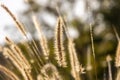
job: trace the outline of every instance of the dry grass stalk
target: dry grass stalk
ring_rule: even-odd
[[[96,80],[97,80],[97,71],[96,67],[97,69],[96,62],[95,49],[94,45],[93,32],[93,27],[91,23],[89,24],[90,30],[90,35],[91,43],[92,53],[94,61],[95,72],[95,76]]]
[[[116,37],[118,41],[118,44],[116,52],[115,65],[118,69],[117,76],[116,80],[119,80],[120,78],[120,72],[119,68],[120,66],[120,38],[116,29],[115,26],[112,26]]]
[[[15,16],[8,8],[9,7],[4,6],[6,5],[1,4],[1,7],[5,10],[6,10],[7,13],[11,16],[17,27],[23,35],[24,37],[25,35],[26,39],[28,39],[25,28],[24,27],[24,26]],[[34,46],[33,46],[37,52],[37,50],[38,50],[36,46],[36,44],[34,44]],[[33,42],[34,42],[34,41],[33,40]]]
[[[25,80],[33,80],[32,79],[31,74],[30,73],[31,69],[27,67],[29,66],[27,64],[26,66],[23,60],[22,62],[16,54],[18,54],[13,52],[9,49],[8,48],[4,48],[4,52],[3,53],[5,57],[6,55],[9,59],[10,57],[10,59],[17,68],[21,73],[23,76]],[[25,73],[25,71],[26,71],[26,72]],[[31,79],[29,79],[29,78],[30,78]]]
[[[90,26],[90,34],[92,47],[92,53],[95,60],[95,51],[94,46],[93,33],[93,28],[91,23]]]
[[[0,71],[4,73],[6,75],[12,80],[20,80],[13,72],[4,67],[5,66],[0,65]]]
[[[24,36],[26,36],[26,32],[23,25],[20,21],[18,21],[14,14],[7,8],[9,7],[7,7],[3,4],[1,4],[1,7],[11,16],[17,27],[21,32]]]
[[[77,54],[74,47],[74,43],[73,43],[72,39],[69,38],[68,48],[69,52],[70,61],[71,67],[71,73],[73,76],[75,80],[82,80],[80,78],[80,74],[83,73],[84,73],[84,68],[82,68],[82,67],[79,63],[79,61],[77,57]]]
[[[32,49],[30,48],[30,45],[28,45],[28,43],[25,44],[27,45],[27,49],[29,49],[30,50],[30,53],[32,53],[32,56],[31,57],[37,55],[38,56],[38,53],[39,51],[38,51],[38,48],[36,48],[37,47],[34,40],[32,40],[33,43],[35,46],[32,45],[32,44],[31,45],[32,45]],[[14,46],[18,47],[15,45],[15,43],[7,37],[5,37],[5,40],[8,45],[11,45],[14,44]],[[40,63],[39,63],[38,58],[36,59],[38,61],[38,64],[40,68]],[[27,36],[24,37],[29,38]],[[42,61],[40,60],[42,64]],[[30,56],[31,54],[29,54]],[[23,44],[24,45],[25,43]],[[39,59],[41,59],[39,58]]]
[[[24,27],[24,26],[15,16],[8,8],[9,7],[4,6],[6,5],[1,4],[1,7],[11,16],[17,27],[23,35],[24,37],[25,35],[26,39],[28,39],[25,28]],[[35,43],[33,47],[36,49],[34,50],[38,50],[36,47]]]
[[[24,69],[23,72],[25,74],[24,77],[25,80],[33,80],[33,79],[30,73],[31,73],[31,71]]]
[[[26,36],[26,31],[23,24],[18,20],[17,19],[15,16],[5,5],[1,4],[1,7],[5,10],[6,10],[7,13],[11,16],[17,27],[26,38],[28,39],[27,34]],[[9,40],[6,36],[6,41],[10,42],[9,41]],[[35,47],[34,47],[36,51],[37,49],[35,44]]]
[[[7,14],[8,12],[9,14],[12,18],[17,26],[17,27],[21,32],[23,35],[24,37],[25,35],[26,39],[29,39],[26,34],[27,33],[25,29],[23,24],[19,21],[17,19],[13,14],[5,5],[1,4],[1,6],[5,11],[6,9]],[[39,49],[38,49],[36,44],[35,44],[34,40],[31,41],[33,42],[32,47],[33,49],[31,50],[35,50],[34,51],[37,56],[39,56],[38,53],[39,53]],[[39,59],[39,58],[38,57],[38,59]]]
[[[31,73],[31,66],[28,61],[23,54],[19,47],[12,41],[7,37],[5,38],[6,42],[10,45],[11,50],[7,48],[4,49],[4,55],[9,57],[14,64],[19,70],[23,76],[25,80],[33,80],[33,79],[30,73]],[[66,30],[62,17],[59,17],[58,20],[56,28],[55,45],[55,49],[56,59],[58,62],[59,66],[66,67],[67,63],[66,64],[66,59],[63,45],[63,41],[62,37],[63,31],[63,25]],[[84,73],[84,68],[82,68],[82,67],[79,63],[79,61],[77,57],[77,53],[75,52],[74,45],[71,39],[69,39],[69,48],[70,58],[72,70],[72,74],[75,79],[76,80],[80,80],[80,73]],[[45,77],[41,78],[44,80],[62,80],[59,73],[58,72],[55,66],[54,65],[49,63],[44,65],[43,62],[41,67],[41,63],[40,65],[41,68],[42,66],[41,72],[42,72]],[[42,31],[40,28],[40,25],[37,19],[35,18],[37,17],[33,17],[33,20],[34,24],[40,35],[40,41],[43,52],[46,58],[47,59],[48,59],[49,53],[48,47],[47,45],[47,41],[45,37],[43,36]],[[26,32],[22,23],[20,23],[7,7],[5,5],[1,5],[1,7],[5,9],[13,19],[17,26],[17,27],[28,40],[27,34],[26,36]],[[39,62],[40,58],[38,53],[39,53],[38,47],[37,46],[34,40],[32,40],[32,48],[31,50],[33,51],[33,55],[35,55],[37,59],[36,61],[38,61],[40,64],[41,62],[42,61]],[[49,73],[46,71],[52,71],[52,75],[51,72],[49,76]]]
[[[47,43],[47,39],[45,37],[42,33],[42,30],[39,22],[36,17],[37,16],[32,16],[33,21],[36,29],[38,32],[40,39],[41,48],[42,48],[44,56],[45,56],[45,59],[48,59],[49,55],[49,51]]]
[[[86,69],[87,71],[91,71],[92,70],[92,66],[91,59],[92,61],[91,56],[91,52],[90,54],[91,51],[90,46],[88,46],[87,51],[87,65]]]
[[[110,80],[112,80],[112,76],[111,65],[110,61],[112,60],[111,56],[109,54],[106,58],[106,59],[108,66],[109,79]]]
[[[112,26],[116,37],[119,42],[120,38],[116,29],[115,26]]]
[[[1,4],[1,7],[11,16],[15,23],[17,27],[21,32],[23,35],[24,37],[25,35],[26,39],[29,39],[26,34],[27,33],[25,29],[23,24],[19,21],[17,19],[13,14],[5,5]],[[40,56],[38,55],[39,51],[39,50],[36,45],[34,41],[34,40],[31,41],[33,42],[32,46],[33,50],[32,48],[33,51],[34,49],[35,55]],[[37,59],[40,60],[40,58]]]
[[[7,37],[5,37],[5,40],[8,45],[9,45],[12,50],[11,52],[14,51],[12,52],[17,53],[19,54],[14,54],[14,56],[18,59],[18,63],[20,61],[22,65],[25,65],[23,66],[27,68],[25,69],[31,69],[31,68],[28,62],[24,56],[19,48],[12,40]],[[26,46],[30,54],[28,54],[31,58],[35,58],[35,60],[37,63],[39,67],[40,69],[41,67],[41,63],[40,65],[41,61],[40,63],[36,57],[37,55],[35,57],[35,52],[33,52],[33,50],[31,50],[30,45],[29,47],[28,43],[21,43],[25,46]],[[39,69],[35,68],[37,67],[33,65],[34,68],[37,73],[39,72]],[[34,51],[37,51],[35,49],[33,46],[34,50]],[[37,53],[38,52],[36,52],[36,53]],[[13,61],[14,61],[14,60],[13,59]],[[24,63],[23,64],[23,62],[24,62]]]
[[[118,46],[117,47],[115,60],[115,65],[117,69],[117,75],[115,80],[120,80],[120,68],[119,70],[120,66],[120,38],[116,29],[115,26],[112,26],[116,37],[118,41]]]
[[[18,70],[22,71],[21,70],[23,67],[20,62],[19,60],[12,51],[8,48],[4,48],[3,53],[4,56],[9,58],[18,69]]]
[[[17,45],[11,45],[11,48],[14,53],[16,53],[16,57],[23,63],[25,69],[26,66],[26,69],[31,69],[31,67],[28,61],[25,57],[20,49]]]
[[[118,69],[117,74],[116,80],[120,80],[120,68],[119,70],[120,64],[120,40],[119,40],[116,52],[115,65],[117,68]]]
[[[32,80],[31,73],[30,75],[31,71],[31,66],[27,60],[24,56],[21,51],[17,46],[13,45],[11,45],[11,49],[12,49],[14,53],[19,54],[15,56],[19,59],[19,60],[21,63],[23,67],[22,74],[24,73],[24,76],[25,80]]]
[[[115,65],[117,68],[120,67],[120,40],[119,40],[116,52]]]
[[[11,40],[7,37],[5,37],[5,39],[7,43],[8,45],[9,43],[11,50],[12,48],[12,51],[8,50],[10,49],[4,49],[7,51],[12,53],[11,55],[15,56],[13,57],[16,58],[17,58],[17,60],[22,62],[23,65],[28,66],[29,66],[30,69],[30,65],[27,60],[24,56],[19,47]],[[13,51],[13,53],[11,52]],[[15,53],[16,53],[16,54],[15,55]]]
[[[34,57],[35,56],[37,61],[38,61],[39,66],[43,66],[44,64],[43,60],[41,59],[39,53],[40,55],[40,51],[39,51],[37,46],[34,40],[31,41],[33,42],[28,45],[32,47],[31,49],[33,52]]]
[[[36,72],[37,73],[39,73],[39,70],[42,66],[39,62],[35,55],[34,54],[34,53],[31,49],[29,45],[25,42],[24,42],[20,44],[24,45],[24,48],[25,46],[27,50],[31,59],[30,62],[34,65],[32,65]],[[38,70],[35,65],[32,63],[34,63],[37,62],[37,64],[39,68]]]
[[[11,40],[7,37],[5,39],[8,44],[9,44],[11,49],[13,50],[11,51],[10,49],[6,48],[4,48],[4,55],[9,57],[15,66],[16,66],[23,76],[25,80],[32,80],[31,73],[30,75],[31,70],[31,66],[28,61],[23,54],[19,47]]]
[[[68,31],[68,27],[66,21],[67,20],[62,14],[60,11],[59,7],[58,6],[57,4],[56,7],[55,7],[58,14],[61,18],[61,19],[63,22],[63,27],[65,31],[67,39],[68,37],[69,39],[70,35]]]
[[[56,31],[55,36],[55,51],[56,59],[60,67],[61,66],[66,67],[67,63],[66,62],[65,54],[63,44],[63,38],[62,40],[63,35],[62,37],[63,31],[63,22],[60,16],[58,19],[58,20],[56,28],[56,29],[55,33]]]

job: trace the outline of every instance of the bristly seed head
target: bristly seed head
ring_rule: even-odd
[[[67,63],[66,64],[66,59],[64,49],[62,36],[63,37],[62,35],[63,33],[63,22],[61,18],[62,17],[59,17],[57,23],[56,29],[55,33],[56,31],[55,36],[55,51],[56,59],[60,67],[61,66],[66,67]]]

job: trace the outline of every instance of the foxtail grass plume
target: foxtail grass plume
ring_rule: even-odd
[[[21,73],[23,76],[25,80],[32,80],[31,71],[31,66],[28,61],[23,54],[19,47],[11,40],[7,37],[5,39],[9,46],[10,46],[10,50],[9,48],[4,48],[3,54],[5,55],[3,56],[7,56],[13,63],[16,67],[17,69],[18,67],[18,69]]]
[[[11,45],[11,48],[14,53],[16,53],[16,57],[23,63],[25,69],[26,66],[26,69],[31,69],[31,66],[28,61],[25,57],[20,49],[17,45]]]
[[[84,73],[84,69],[80,64],[78,59],[77,54],[74,47],[74,43],[73,43],[72,39],[69,38],[68,46],[69,54],[70,61],[71,67],[71,73],[75,80],[81,80],[80,75],[82,73]]]
[[[62,37],[63,33],[63,22],[60,16],[57,21],[57,23],[55,31],[55,45],[54,43],[55,49],[55,53],[57,62],[59,66],[66,67],[67,66],[65,54],[64,49],[63,42],[63,38],[62,40],[63,36]]]
[[[39,22],[36,17],[37,16],[32,16],[33,22],[37,31],[38,31],[38,34],[40,39],[40,43],[43,53],[45,57],[45,59],[48,59],[49,55],[49,51],[47,43],[47,39],[45,37],[42,33],[42,30]]]
[[[3,55],[8,57],[16,67],[21,73],[23,76],[25,80],[32,80],[32,77],[30,73],[31,72],[31,68],[29,67],[27,66],[29,65],[25,65],[24,61],[20,61],[22,60],[17,56],[21,56],[19,54],[15,52],[16,53],[12,52],[9,48],[4,48],[3,53]],[[17,54],[17,55],[16,56],[16,54]]]
[[[26,36],[26,32],[24,28],[24,26],[15,16],[8,8],[8,7],[3,4],[1,4],[1,7],[11,16],[17,27],[21,32],[24,36]]]
[[[37,68],[38,72],[36,70],[36,75],[38,75],[37,80],[63,80],[60,74],[59,75],[59,70],[52,62],[48,62],[49,58],[49,51],[46,38],[45,37],[42,32],[42,30],[40,24],[35,16],[32,16],[35,27],[39,34],[41,48],[42,48],[44,56],[42,57],[38,54],[40,54],[40,51],[33,38],[30,42],[25,42],[28,44],[23,44],[30,48],[29,49],[27,48],[31,54],[27,54],[32,56],[31,59],[31,64],[30,64],[28,60],[19,46],[7,37],[5,37],[5,40],[9,47],[4,47],[3,50],[3,55],[11,60],[11,61],[14,65],[19,71],[25,80],[33,80],[34,75],[32,76],[31,72],[34,70],[33,67]],[[55,50],[54,52],[56,56],[55,55],[55,60],[56,58],[58,65],[63,69],[67,69],[62,67],[67,67],[66,55],[64,50],[63,39],[63,27],[66,33],[68,32],[66,28],[65,29],[65,24],[62,18],[63,17],[59,17],[57,21],[57,24],[55,30],[55,45],[54,43]],[[77,80],[81,80],[80,74],[84,73],[84,68],[80,64],[78,59],[77,54],[75,50],[74,44],[72,40],[72,39],[68,38],[71,36],[67,36],[69,42],[68,44],[68,48],[70,60],[71,68],[71,73],[74,79]],[[27,39],[29,39],[26,34],[27,33],[23,24],[18,20],[16,18],[12,13],[5,5],[1,4],[1,6],[12,18],[17,26],[17,27],[26,38]],[[13,75],[15,74],[11,72],[13,71],[7,72],[7,71],[4,67],[2,72],[4,72],[9,77],[14,80],[19,80],[16,75]],[[2,69],[1,65],[0,67],[0,71]],[[35,65],[31,65],[34,63],[35,63]],[[37,67],[34,66],[37,65]],[[14,77],[11,77],[12,76]]]
[[[5,37],[5,39],[7,43],[7,45],[8,43],[10,47],[13,52],[14,56],[18,59],[19,59],[19,61],[23,62],[23,66],[24,64],[27,68],[27,65],[29,69],[30,67],[30,65],[28,61],[25,57],[20,49],[12,40],[7,37]],[[10,51],[9,48],[7,51],[11,52]],[[16,54],[15,55],[15,53],[16,53]]]
[[[20,70],[24,68],[23,67],[19,61],[19,60],[13,52],[8,48],[4,48],[3,51],[3,55],[11,60],[12,62],[16,67],[16,69],[17,67],[19,71],[22,71]]]

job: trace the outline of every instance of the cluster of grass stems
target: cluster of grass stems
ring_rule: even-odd
[[[64,70],[69,67],[70,67],[70,74],[74,80],[82,80],[80,76],[81,74],[85,73],[83,68],[78,59],[77,52],[76,54],[75,46],[73,40],[70,36],[68,32],[67,26],[65,25],[65,21],[63,17],[61,16],[58,17],[57,22],[55,29],[54,44],[53,60],[51,60],[50,55],[51,55],[46,37],[43,34],[42,29],[38,20],[37,21],[37,17],[34,15],[33,14],[32,18],[34,25],[38,33],[39,37],[40,46],[42,51],[41,52],[38,46],[34,40],[35,39],[31,39],[31,41],[26,42],[21,45],[23,45],[27,48],[28,54],[26,55],[28,55],[30,59],[26,58],[25,54],[24,53],[21,49],[16,43],[6,36],[5,39],[7,45],[8,45],[7,47],[3,47],[2,52],[5,58],[9,59],[14,65],[17,69],[18,71],[21,75],[21,77],[13,71],[12,71],[4,66],[0,65],[0,72],[1,72],[7,77],[2,77],[3,80],[65,80],[59,68],[63,69]],[[1,4],[1,7],[10,15],[14,22],[15,22],[16,26],[26,40],[29,40],[27,33],[29,33],[25,28],[24,26],[13,14],[5,5]],[[118,38],[119,44],[118,42],[118,47],[116,53],[116,68],[118,68],[118,72],[117,75],[116,80],[120,80],[120,69],[119,71],[120,63],[120,41]],[[95,62],[95,55],[93,37],[92,32],[92,25],[90,25],[91,43],[93,56]],[[111,63],[110,64],[111,59],[108,55],[106,60],[108,64],[109,74],[109,80],[112,80]],[[64,51],[63,38],[63,32],[65,32],[67,36],[67,40],[68,42],[67,46],[68,48],[68,52],[67,53],[65,49]],[[69,55],[69,61],[67,61],[67,59],[66,55]],[[96,75],[96,80],[97,80],[97,73],[95,73]],[[95,68],[95,72],[97,72],[96,70]],[[95,64],[94,65],[95,67]],[[33,75],[34,74],[36,75]]]

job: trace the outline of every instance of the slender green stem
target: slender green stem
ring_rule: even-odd
[[[95,73],[96,80],[97,80],[97,73],[96,64],[95,51],[94,45],[93,34],[92,24],[90,24],[90,32],[91,42],[92,52],[94,59],[94,61]]]

